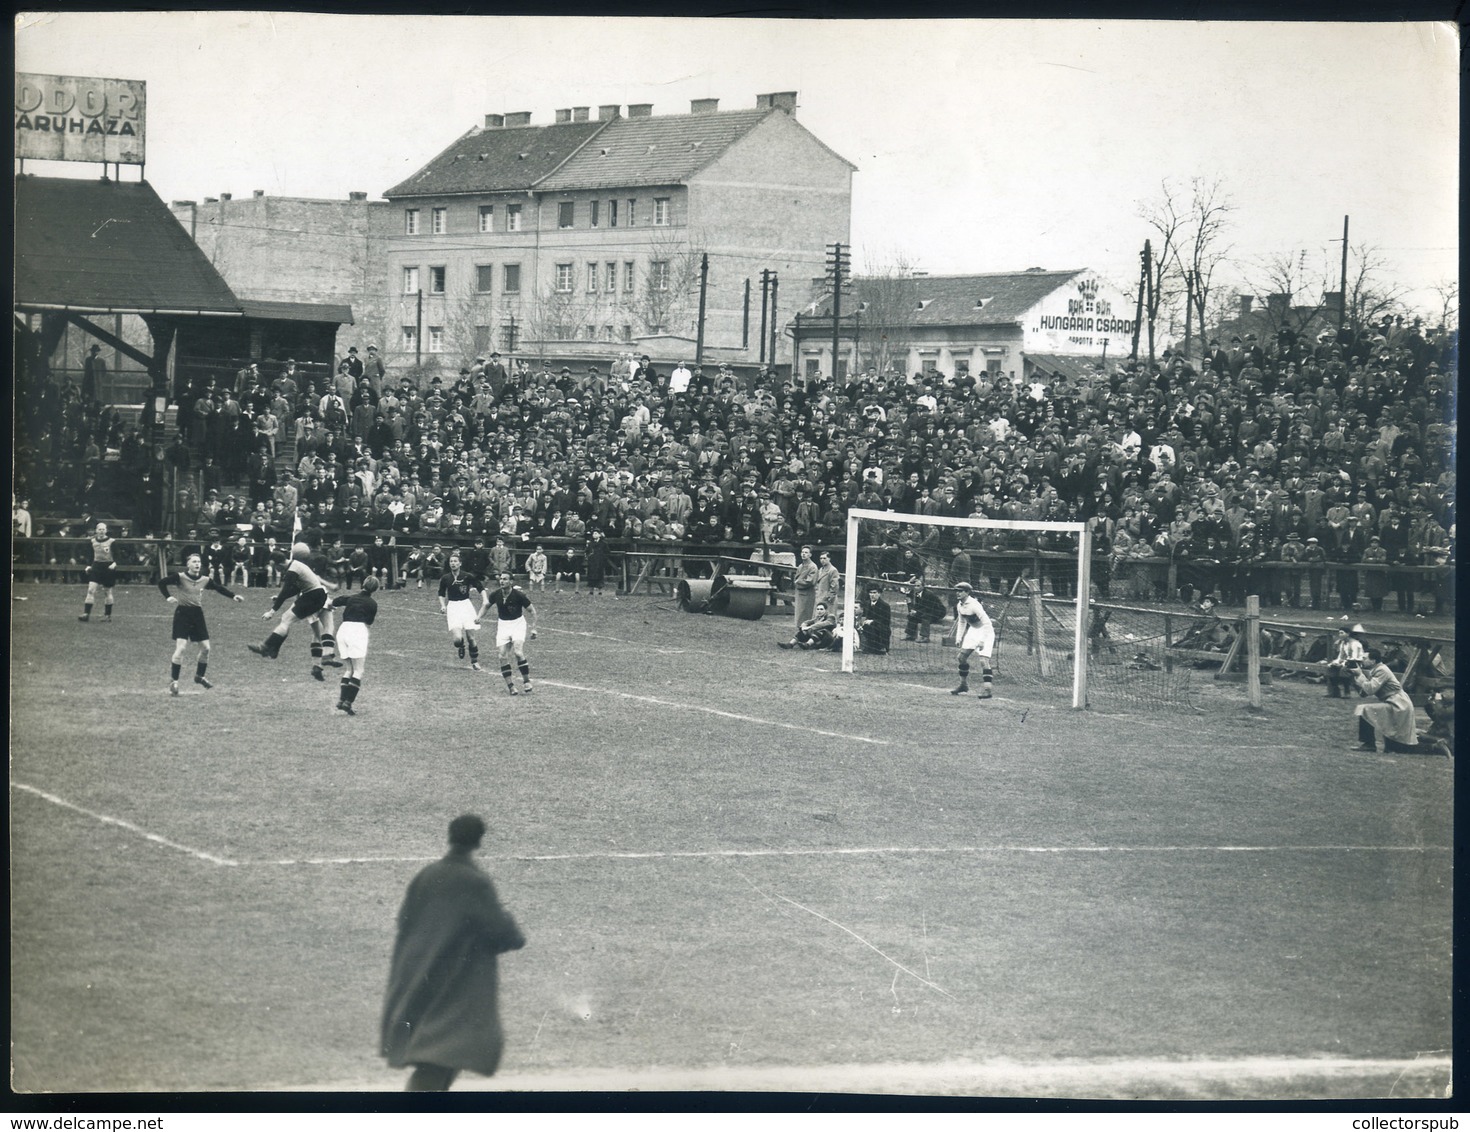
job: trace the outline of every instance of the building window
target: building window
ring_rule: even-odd
[[[636,198],[631,198],[626,201],[626,226],[631,227],[636,225],[636,217],[635,212],[637,203]]]
[[[402,347],[405,352],[416,352],[417,348],[417,330],[415,326],[404,326],[401,328],[402,334]]]
[[[508,204],[506,211],[506,231],[520,231],[522,227],[522,205],[518,204]]]
[[[442,353],[444,345],[444,331],[443,327],[433,326],[427,327],[428,333],[428,352],[433,353]]]
[[[807,356],[804,360],[804,370],[806,378],[816,378],[820,373],[820,357]]]
[[[633,292],[635,288],[635,265],[634,261],[624,261],[624,281],[623,288],[625,292]]]
[[[616,292],[617,286],[617,263],[614,261],[610,261],[605,264],[605,281],[604,290],[610,293]]]
[[[594,294],[598,289],[599,267],[598,263],[594,262],[587,263],[586,282],[587,291]]]
[[[922,358],[922,372],[927,377],[935,377],[939,374],[938,367],[938,358],[930,356]]]
[[[589,225],[594,228],[599,226],[600,201],[595,199],[589,202]]]
[[[570,293],[572,288],[573,265],[569,263],[557,263],[555,267],[555,282],[554,286],[557,293]]]
[[[961,378],[968,377],[970,369],[970,359],[958,358],[955,361],[955,378]]]
[[[437,294],[444,294],[446,289],[446,268],[442,266],[431,266],[429,270],[430,276],[430,293]]]
[[[478,231],[483,232],[493,232],[494,205],[481,205],[478,209]]]
[[[574,227],[574,201],[563,201],[558,203],[558,229],[570,229]]]
[[[986,372],[989,374],[998,374],[1002,372],[1003,361],[999,358],[986,358]]]
[[[501,348],[512,353],[516,347],[517,330],[513,318],[508,323],[501,326],[500,334]]]
[[[483,357],[489,354],[491,339],[491,327],[484,325],[476,325],[474,329],[475,355]]]
[[[602,328],[602,339],[609,342],[614,341],[614,327],[610,324],[605,324]]]
[[[622,324],[622,340],[625,342],[633,342],[633,329],[631,324]]]
[[[447,208],[441,207],[432,208],[431,219],[431,229],[433,234],[439,235],[447,233]]]
[[[590,323],[584,326],[584,336],[586,340],[591,341],[595,340],[596,334],[596,327]]]
[[[666,226],[669,222],[669,198],[654,198],[653,222],[654,226]]]
[[[420,289],[419,280],[419,268],[415,267],[405,267],[403,270],[403,292],[406,294],[416,293]]]
[[[503,293],[510,294],[520,292],[521,269],[519,264],[504,264],[503,269]]]
[[[614,228],[618,226],[618,207],[619,203],[616,199],[608,201],[608,226]]]
[[[491,293],[493,284],[493,265],[476,265],[476,289],[478,293],[485,294]]]
[[[416,209],[409,209],[405,211],[405,235],[415,235],[419,234],[419,222],[420,210]]]
[[[665,291],[669,289],[669,262],[665,260],[652,260],[649,266],[649,285],[651,290],[660,291]]]

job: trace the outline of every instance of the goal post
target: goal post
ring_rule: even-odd
[[[1010,595],[996,595],[1004,600],[1026,587],[1024,625],[1006,629],[1014,636],[1026,635],[1026,649],[1035,653],[1040,671],[1047,672],[1047,629],[1070,628],[1071,700],[1073,709],[1087,707],[1091,537],[1086,523],[928,516],[853,507],[847,516],[842,625],[842,671],[850,673],[858,670],[858,609],[863,596],[861,588],[873,580],[886,587],[897,586],[906,599],[909,595],[908,579],[916,573],[925,577],[925,586],[952,601],[954,592],[946,570],[940,578],[935,554],[957,545],[968,550],[970,540],[1025,539],[1027,535],[1061,537],[1068,541],[1065,550],[1026,550],[1039,563],[1045,559],[1047,569],[1059,572],[1072,593],[1072,625],[1066,626],[1042,604],[1043,582],[1024,566],[1014,566],[1015,576]],[[994,559],[1023,557],[1020,553],[990,547]],[[931,623],[923,620],[924,643],[929,643]],[[865,529],[883,533],[878,539],[863,539]],[[989,568],[991,577],[1008,577],[1005,569]],[[988,595],[982,586],[975,587],[984,601]],[[984,558],[988,550],[976,547],[977,556]],[[885,536],[897,533],[894,544]],[[1051,627],[1048,616],[1059,623]]]

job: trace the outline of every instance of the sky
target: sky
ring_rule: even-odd
[[[1167,181],[1185,189],[1193,177],[1219,182],[1234,204],[1222,280],[1250,291],[1270,257],[1305,255],[1311,275],[1337,277],[1344,215],[1350,217],[1350,246],[1368,245],[1416,306],[1437,314],[1436,284],[1456,277],[1458,266],[1458,34],[1453,24],[1255,23],[989,20],[847,21],[325,15],[295,12],[35,13],[16,18],[16,70],[147,81],[147,178],[166,201],[231,193],[338,198],[362,190],[377,198],[491,113],[531,111],[533,123],[549,123],[558,107],[652,102],[655,114],[688,112],[690,99],[719,97],[721,110],[751,108],[759,93],[796,90],[799,122],[855,166],[851,236],[858,270],[901,258],[932,274],[1091,267],[1129,291],[1137,282],[1139,249],[1151,233],[1139,213]],[[96,176],[96,165],[29,162],[28,173]]]

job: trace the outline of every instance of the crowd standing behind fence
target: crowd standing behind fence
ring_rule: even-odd
[[[479,535],[503,535],[521,560],[535,539],[551,547],[554,570],[584,572],[587,534],[601,530],[614,547],[665,542],[682,546],[840,544],[850,506],[926,514],[1088,521],[1100,548],[1099,590],[1125,597],[1238,599],[1251,590],[1268,603],[1357,604],[1360,577],[1380,572],[1368,595],[1412,612],[1426,591],[1440,610],[1449,600],[1455,547],[1454,337],[1387,320],[1383,325],[1307,340],[1284,328],[1273,342],[1233,342],[1197,371],[1180,356],[1022,382],[997,374],[778,378],[694,367],[687,392],[676,395],[649,362],[623,358],[606,374],[478,359],[450,380],[354,371],[346,358],[333,375],[303,376],[290,364],[273,379],[252,366],[226,378],[204,377],[181,401],[181,434],[168,459],[200,459],[197,497],[180,500],[177,536],[240,529],[253,550],[270,538],[287,545],[296,522],[359,545],[380,532],[397,547],[466,544]],[[88,495],[56,491],[81,441],[89,454],[110,410],[95,414],[66,386],[38,398],[20,468],[22,494],[40,496],[35,511],[87,513]],[[272,423],[278,443],[290,436],[292,465],[278,475],[259,429]],[[224,492],[243,473],[251,476],[247,494]],[[111,420],[106,440],[128,441]]]

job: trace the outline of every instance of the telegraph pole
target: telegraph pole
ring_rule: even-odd
[[[827,258],[833,289],[832,356],[832,376],[834,383],[839,379],[839,353],[840,337],[841,297],[847,281],[850,262],[850,247],[844,250],[844,245],[839,242],[830,246]]]
[[[701,258],[699,299],[696,350],[696,366],[702,365],[703,358],[708,275],[709,266],[707,253],[703,253]]]
[[[751,291],[751,282],[748,276],[744,282],[742,330],[742,350],[748,349],[748,343],[750,323]]]
[[[1136,363],[1138,359],[1141,332],[1144,310],[1144,297],[1147,284],[1148,268],[1147,249],[1141,255],[1141,266],[1131,351],[1131,362]]]
[[[770,274],[770,335],[769,364],[773,371],[776,364],[778,274],[774,270]]]
[[[766,360],[768,306],[772,272],[768,269],[762,269],[761,274],[761,325],[759,345],[759,364],[763,366]]]
[[[1349,217],[1345,214],[1343,227],[1341,267],[1341,298],[1338,315],[1338,323],[1339,342],[1344,325],[1346,307],[1348,298],[1346,288],[1347,282],[1349,221]]]
[[[1155,300],[1154,282],[1152,271],[1151,242],[1146,239],[1144,251],[1144,272],[1147,290],[1148,342],[1148,359],[1151,370],[1155,363],[1155,327],[1154,322]]]
[[[421,365],[423,328],[423,293],[421,287],[417,292],[416,329],[415,336],[415,367]]]

